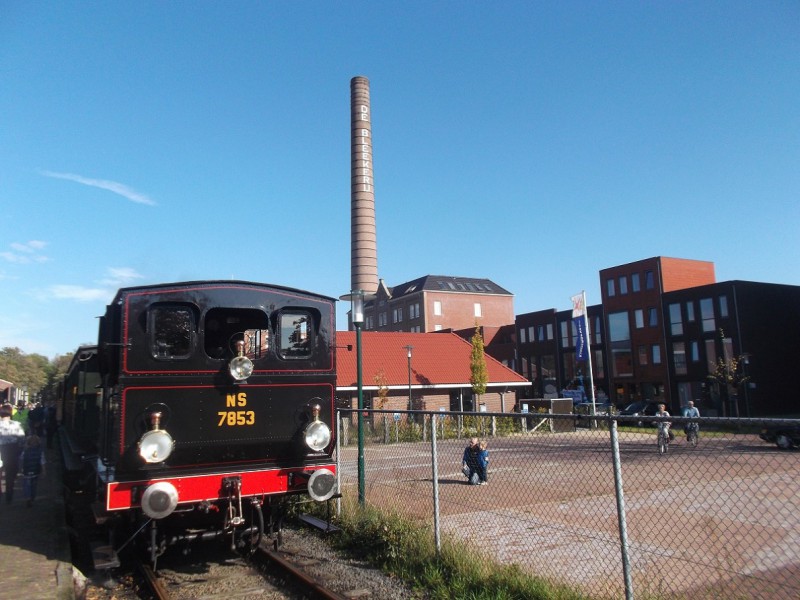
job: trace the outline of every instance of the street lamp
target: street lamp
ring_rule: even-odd
[[[408,411],[413,409],[411,389],[411,362],[413,345],[406,345],[405,348],[407,349],[408,369],[408,394],[409,398],[408,403]]]
[[[351,300],[351,320],[356,332],[357,370],[357,386],[358,410],[357,421],[358,443],[358,499],[362,509],[365,504],[365,476],[364,453],[364,432],[363,411],[364,407],[363,396],[362,357],[361,330],[364,320],[364,303],[365,295],[363,290],[352,290],[350,294],[341,296],[341,300]]]

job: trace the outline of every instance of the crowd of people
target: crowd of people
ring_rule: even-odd
[[[50,410],[41,405],[34,405],[31,409],[18,411],[10,404],[2,404],[0,408],[0,483],[5,504],[12,504],[17,476],[22,473],[23,493],[28,508],[32,506],[37,494],[38,477],[44,473],[46,458],[42,439],[46,436],[48,448],[52,445],[51,429],[55,433],[55,427],[51,427]]]

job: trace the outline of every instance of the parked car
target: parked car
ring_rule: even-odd
[[[594,405],[595,411],[594,415],[606,415],[615,413],[610,402],[598,402],[596,401]],[[573,410],[573,414],[591,415],[592,407],[592,402],[575,403]]]
[[[761,439],[769,443],[775,443],[778,448],[783,449],[800,448],[800,425],[778,425],[765,427],[761,432],[759,436]]]
[[[649,401],[644,400],[632,403],[620,410],[619,415],[622,416],[654,416],[658,411],[659,402]],[[638,421],[637,426],[642,426],[646,423],[643,421]],[[648,422],[648,425],[653,425],[655,422]]]

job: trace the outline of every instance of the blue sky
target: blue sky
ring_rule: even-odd
[[[350,289],[350,79],[358,74],[370,78],[379,274],[390,286],[427,274],[486,277],[515,293],[515,312],[570,308],[570,296],[586,289],[588,304],[599,303],[599,269],[660,255],[714,261],[718,281],[738,279],[800,285],[800,3],[793,1],[737,2],[183,2],[33,2],[0,0],[0,344],[52,357],[96,340],[97,319],[120,286],[200,279],[242,279],[294,286],[339,297]],[[345,328],[346,302],[339,306],[339,328]]]

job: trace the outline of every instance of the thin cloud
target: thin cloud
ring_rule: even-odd
[[[153,206],[157,203],[151,199],[146,195],[136,191],[124,184],[113,181],[107,180],[87,178],[79,175],[68,173],[62,173],[47,171],[41,171],[42,176],[72,181],[96,188],[107,190],[124,197],[133,202]]]
[[[18,264],[42,263],[47,262],[50,258],[40,252],[48,243],[37,240],[33,240],[26,243],[13,242],[9,245],[12,251],[8,251],[0,252],[0,257],[8,262]]]
[[[80,302],[85,302],[101,300],[108,300],[110,296],[108,289],[90,288],[73,285],[55,285],[49,287],[49,294],[51,298],[60,299],[76,300]]]
[[[103,285],[111,286],[122,287],[138,279],[142,279],[145,277],[131,268],[124,267],[122,268],[107,268],[107,277],[98,282]]]
[[[48,299],[73,300],[80,302],[89,302],[101,300],[105,302],[112,298],[117,288],[125,287],[133,281],[145,277],[131,268],[123,267],[121,268],[108,268],[105,278],[96,282],[99,287],[93,287],[64,284],[50,286],[43,296]]]

